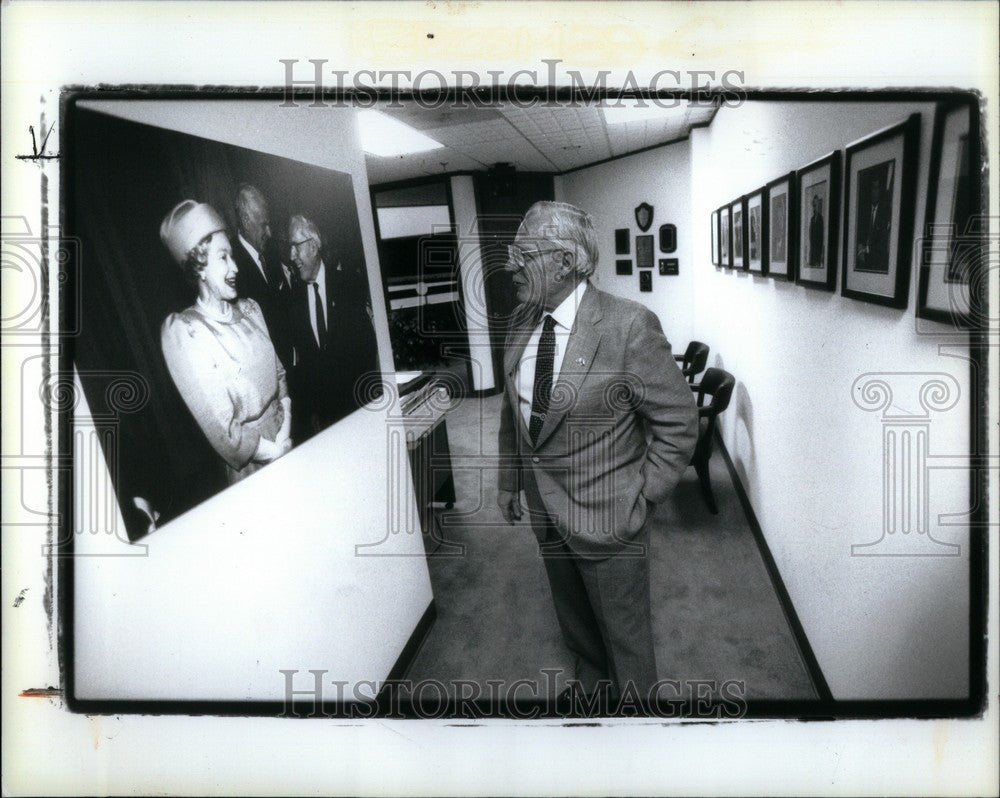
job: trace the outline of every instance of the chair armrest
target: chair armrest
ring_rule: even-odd
[[[676,361],[683,361],[684,357],[683,355],[675,355],[673,356],[675,360]]]
[[[699,412],[699,417],[703,418],[707,417],[718,416],[718,411],[714,408],[710,406],[706,407],[702,407],[698,408]]]
[[[693,392],[697,393],[700,389],[700,383],[690,383],[689,386]]]

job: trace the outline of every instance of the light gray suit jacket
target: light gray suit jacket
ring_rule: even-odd
[[[698,434],[698,413],[692,391],[680,372],[656,315],[638,303],[602,292],[590,284],[584,293],[553,390],[549,409],[536,444],[532,443],[518,405],[516,370],[538,317],[519,307],[506,339],[505,380],[499,438],[499,489],[510,491],[525,490],[536,533],[542,535],[546,518],[553,521],[561,537],[577,554],[599,559],[625,550],[644,525],[649,503],[661,503],[675,486],[692,458]]]

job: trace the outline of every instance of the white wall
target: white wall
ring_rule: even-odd
[[[695,334],[693,324],[694,269],[692,261],[690,151],[688,141],[559,176],[555,180],[555,196],[557,200],[571,203],[591,212],[595,222],[599,246],[599,260],[595,281],[602,289],[617,295],[641,301],[657,313],[668,339],[677,353],[682,353]],[[636,236],[642,234],[635,220],[635,207],[646,201],[654,207],[654,219],[647,233],[654,236],[653,292],[640,293],[636,258]],[[633,264],[633,275],[617,276],[614,231],[619,228],[629,228],[632,240],[629,258]],[[669,255],[659,252],[658,229],[663,223],[673,223],[677,229],[677,250]],[[679,258],[679,276],[659,276],[657,260],[662,257]]]
[[[922,229],[933,116],[932,104],[754,103],[721,110],[709,128],[693,131],[690,141],[572,173],[557,183],[557,196],[594,211],[600,226],[603,287],[641,300],[659,314],[677,349],[692,336],[711,344],[710,365],[723,366],[738,378],[732,404],[721,419],[721,430],[803,627],[834,697],[841,699],[964,697],[968,687],[968,536],[966,528],[942,526],[937,515],[969,509],[968,472],[961,469],[929,471],[929,536],[961,549],[935,545],[927,535],[897,535],[863,551],[903,556],[859,556],[853,546],[878,541],[883,531],[883,426],[881,412],[866,412],[853,402],[852,385],[863,373],[909,372],[884,378],[895,389],[889,413],[920,415],[919,388],[930,373],[943,373],[959,396],[953,409],[930,413],[928,444],[931,456],[968,453],[969,387],[967,349],[941,325],[915,321],[916,271],[906,311],[892,310],[842,297],[832,294],[711,266],[710,221],[712,210],[792,170],[917,111],[922,115],[915,229]],[[631,209],[644,199],[656,205],[676,189],[690,192],[681,206],[688,215],[678,219],[682,278],[654,277],[654,294],[637,294],[632,279],[613,277],[613,228],[631,219]],[[658,207],[654,227],[665,220]],[[939,344],[956,344],[939,353]]]
[[[76,691],[79,698],[282,700],[285,684],[279,669],[327,669],[327,681],[384,680],[432,597],[419,527],[390,522],[394,512],[413,519],[415,507],[404,445],[386,409],[372,406],[352,414],[268,467],[161,528],[135,546],[106,535],[83,534],[90,526],[77,528],[74,579]],[[87,104],[123,117],[304,161],[351,174],[358,207],[382,367],[391,374],[392,362],[365,166],[352,110],[301,108],[291,113],[272,102],[155,102]],[[105,529],[115,522],[123,530],[101,450],[85,436],[77,456],[79,519]],[[85,402],[77,410],[78,426],[91,424]],[[311,688],[311,676],[304,672],[294,686]]]
[[[377,208],[379,234],[383,240],[392,238],[424,235],[449,229],[452,224],[448,205],[423,205],[416,206]]]

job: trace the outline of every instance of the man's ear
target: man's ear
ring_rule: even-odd
[[[563,250],[560,254],[559,267],[560,265],[560,273],[563,275],[564,279],[574,273],[577,265],[576,260],[576,253],[568,250]]]

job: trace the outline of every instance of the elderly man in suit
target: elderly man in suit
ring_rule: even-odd
[[[298,442],[310,437],[360,406],[358,381],[366,374],[378,370],[377,346],[371,317],[362,296],[367,297],[367,286],[346,287],[338,261],[329,269],[323,257],[324,241],[317,226],[307,216],[295,215],[289,221],[290,257],[301,279],[290,295],[289,318],[294,355],[290,392],[296,412],[293,416],[293,438]],[[366,279],[366,274],[357,274],[356,280]]]
[[[253,185],[243,184],[239,187],[234,203],[237,221],[237,240],[233,249],[233,257],[237,264],[236,288],[239,296],[255,300],[260,307],[275,350],[286,370],[292,367],[292,347],[288,326],[288,308],[291,286],[277,257],[267,252],[271,236],[269,208],[264,195]]]
[[[646,700],[657,678],[651,626],[649,557],[650,519],[653,507],[667,498],[691,459],[697,439],[698,414],[691,390],[677,367],[656,315],[642,305],[602,292],[588,281],[597,264],[598,252],[592,219],[586,212],[566,203],[538,202],[528,210],[509,251],[509,266],[520,303],[506,341],[505,378],[499,437],[500,464],[498,504],[508,524],[523,518],[522,492],[541,551],[565,643],[575,658],[575,676],[581,689],[591,695],[610,685],[610,696]]]

